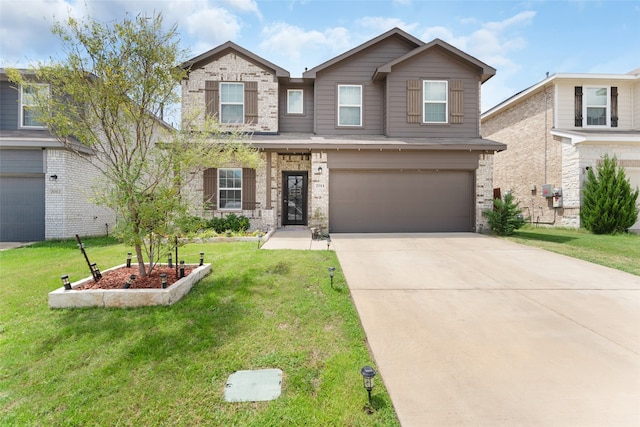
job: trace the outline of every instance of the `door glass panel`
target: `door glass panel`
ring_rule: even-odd
[[[289,175],[287,178],[287,188],[288,192],[287,197],[287,220],[290,222],[303,222],[303,193],[304,181],[302,175]]]

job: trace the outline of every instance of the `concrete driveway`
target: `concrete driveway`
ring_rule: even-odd
[[[402,426],[640,426],[640,277],[548,252],[481,235],[462,233],[404,235],[332,234],[332,240],[375,359],[376,369],[382,374]]]

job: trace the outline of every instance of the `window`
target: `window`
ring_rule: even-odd
[[[46,84],[36,84],[25,87],[21,86],[21,107],[20,111],[21,115],[21,127],[44,127],[43,123],[37,120],[37,106],[36,104],[38,96],[45,97],[49,95],[49,86]]]
[[[362,86],[356,85],[338,85],[338,126],[362,126]]]
[[[244,123],[244,87],[243,83],[220,83],[220,123]]]
[[[609,116],[608,112],[610,108],[609,100],[610,100],[608,87],[584,87],[585,100],[583,116],[585,117],[585,126],[608,126],[609,124],[608,118]]]
[[[303,114],[303,90],[299,89],[292,89],[287,91],[287,114]]]
[[[218,209],[223,210],[238,210],[242,209],[242,169],[236,168],[222,168],[218,170]]]
[[[447,81],[423,81],[423,123],[447,123],[448,111],[448,86]]]

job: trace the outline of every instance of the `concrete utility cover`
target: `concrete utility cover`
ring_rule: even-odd
[[[224,396],[227,402],[249,402],[273,400],[279,397],[281,393],[282,378],[283,372],[279,369],[266,369],[262,370],[249,370],[237,371],[229,376],[226,384]]]

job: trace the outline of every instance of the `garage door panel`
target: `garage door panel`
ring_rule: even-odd
[[[44,177],[5,177],[0,177],[0,241],[35,241],[44,240],[45,234],[45,225],[44,221],[45,211],[45,192]]]
[[[420,232],[471,231],[473,222],[472,195],[473,173],[469,171],[355,171],[332,171],[330,177],[330,231],[337,232]]]

